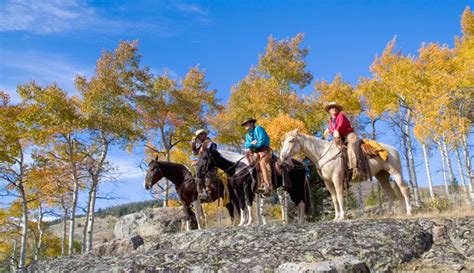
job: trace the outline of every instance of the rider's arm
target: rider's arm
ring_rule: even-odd
[[[245,148],[249,149],[254,147],[251,146],[254,146],[250,143],[253,141],[248,133],[247,135],[246,133],[246,137]]]
[[[261,146],[268,146],[269,144],[269,139],[268,135],[265,130],[261,126],[257,126],[255,129],[255,137],[257,141],[257,144],[253,145],[252,149],[253,148],[257,148],[256,149],[263,147]]]

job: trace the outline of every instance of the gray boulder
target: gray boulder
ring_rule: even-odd
[[[120,239],[127,238],[133,235],[139,235],[143,237],[156,236],[165,233],[173,233],[181,231],[182,222],[184,219],[184,213],[181,208],[150,208],[139,212],[120,217],[115,226],[114,230],[115,238]]]
[[[101,256],[122,255],[128,253],[133,250],[135,250],[139,247],[144,244],[143,238],[139,235],[135,235],[125,239],[119,239],[113,240],[109,242],[97,245],[93,249],[93,254],[97,256]]]

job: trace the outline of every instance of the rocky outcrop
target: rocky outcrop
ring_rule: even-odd
[[[149,208],[140,212],[127,215],[120,217],[117,222],[114,229],[115,239],[122,239],[127,238],[133,235],[139,235],[143,237],[156,236],[165,233],[171,233],[181,231],[182,222],[184,219],[184,213],[181,208]]]
[[[300,225],[274,225],[246,227],[231,227],[167,234],[145,238],[145,244],[137,249],[119,256],[97,256],[91,255],[42,261],[31,266],[31,271],[89,271],[130,272],[141,271],[160,272],[189,271],[194,272],[211,271],[232,272],[249,271],[262,272],[266,271],[291,272],[311,271],[318,272],[377,272],[403,270],[419,270],[421,264],[429,263],[433,264],[433,269],[472,270],[474,237],[472,233],[474,229],[474,217],[461,219],[443,220],[405,220],[393,219],[311,223]]]
[[[135,250],[144,244],[143,238],[139,235],[135,235],[127,239],[116,239],[109,242],[97,245],[93,249],[93,254],[97,256],[109,256],[122,255],[131,251]]]

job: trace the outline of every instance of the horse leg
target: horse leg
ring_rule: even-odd
[[[202,229],[200,222],[201,218],[201,213],[202,209],[200,199],[199,201],[199,197],[197,200],[193,202],[194,204],[195,212],[197,223],[197,225],[198,229]]]
[[[251,225],[253,221],[252,212],[252,208],[251,204],[249,205],[247,205],[247,218],[248,220],[246,224],[245,225],[245,226],[249,226]]]
[[[333,220],[338,220],[339,216],[339,204],[338,206],[336,191],[333,183],[330,181],[323,180],[326,186],[326,187],[330,193],[333,204],[335,211],[335,216]]]
[[[390,179],[390,175],[388,172],[384,171],[380,171],[375,177],[376,177],[379,183],[385,192],[387,196],[388,200],[388,210],[389,214],[393,214],[393,202],[396,198],[396,196],[390,184],[389,177]]]
[[[339,206],[339,216],[338,220],[344,220],[345,218],[344,199],[344,189],[343,174],[338,172],[337,172],[333,174],[332,180],[334,183],[336,195],[337,202]]]
[[[409,196],[410,196],[410,192],[407,186],[403,183],[403,179],[401,173],[399,172],[395,172],[397,173],[392,173],[392,176],[400,190],[400,191],[403,196],[405,202],[406,214],[408,215],[412,215],[412,209]]]
[[[305,208],[305,204],[302,200],[298,205],[298,224],[302,224],[304,222]]]
[[[189,212],[190,208],[189,205],[185,204],[183,204],[184,217],[186,224],[186,231],[190,231],[191,229],[191,224],[190,220],[191,221],[190,217],[191,217]]]
[[[264,211],[264,197],[258,195],[257,207],[257,213],[260,217],[261,219],[261,223],[262,225],[266,225],[266,219]]]
[[[288,224],[288,197],[287,192],[282,189],[283,188],[278,188],[277,191],[278,197],[279,197],[282,214],[282,220],[283,224]]]

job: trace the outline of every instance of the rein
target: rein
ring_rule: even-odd
[[[339,157],[342,153],[342,149],[340,149],[338,153],[337,153],[332,157],[328,160],[323,163],[324,164],[319,164],[320,161],[328,154],[332,147],[334,143],[334,140],[333,140],[328,148],[323,154],[315,163],[318,173],[322,178],[321,170],[323,166]]]

